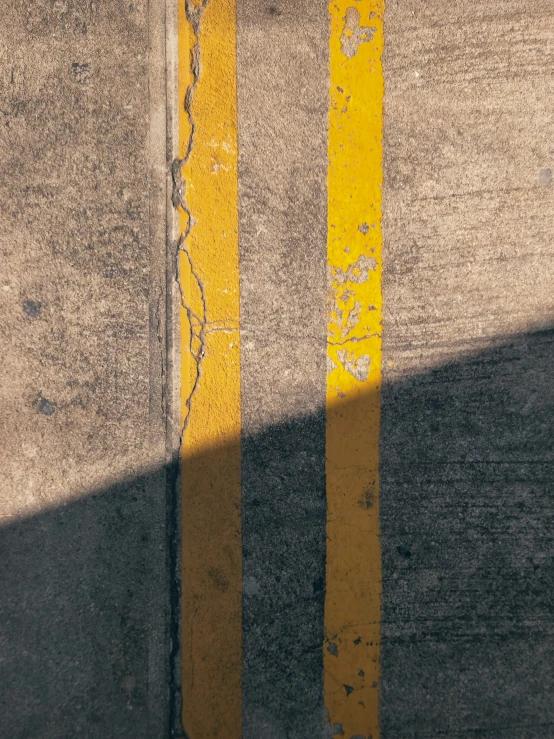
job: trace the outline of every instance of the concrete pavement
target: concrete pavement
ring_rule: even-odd
[[[2,180],[2,414],[0,618],[0,735],[8,737],[167,737],[255,739],[474,737],[547,739],[553,735],[553,396],[552,125],[552,9],[545,2],[386,2],[383,34],[381,3],[263,2],[253,0],[117,2],[16,2],[6,8],[0,69]]]

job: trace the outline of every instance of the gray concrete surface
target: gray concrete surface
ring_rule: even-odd
[[[381,723],[383,737],[438,737],[545,738],[553,736],[554,724],[554,647],[553,472],[554,398],[551,377],[554,355],[553,329],[506,338],[500,345],[408,378],[386,384],[383,399],[381,529],[383,552],[382,672]]]
[[[243,651],[243,737],[319,737],[323,729],[322,675],[323,613],[325,566],[325,472],[324,468],[326,361],[326,217],[328,54],[327,3],[321,0],[269,5],[258,0],[245,0],[238,4],[237,37],[239,136],[239,210],[241,297],[241,387],[243,422],[242,471],[243,499]]]
[[[163,3],[15,1],[3,7],[0,60],[0,154],[3,174],[0,183],[1,314],[1,479],[0,672],[0,736],[13,738],[167,737],[170,713],[168,532],[166,527],[165,422],[162,397],[165,332],[165,92]]]
[[[385,80],[384,295],[385,300],[383,422],[381,444],[382,483],[383,625],[381,717],[383,736],[389,739],[416,737],[550,737],[554,735],[553,667],[553,441],[554,435],[552,383],[554,306],[552,244],[553,190],[549,175],[554,159],[552,118],[548,103],[554,91],[553,71],[547,62],[554,38],[554,7],[545,2],[426,2],[388,0],[386,20]]]

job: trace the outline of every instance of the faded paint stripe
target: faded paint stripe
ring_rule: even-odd
[[[182,103],[180,117],[180,164],[173,169],[176,186],[173,196],[181,211],[181,239],[178,257],[182,302],[182,399],[183,421],[182,470],[183,483],[182,518],[183,599],[182,604],[183,723],[187,734],[195,739],[241,738],[241,683],[242,659],[241,600],[240,378],[236,80],[236,29],[234,0],[183,0],[179,5],[179,98]]]
[[[384,2],[380,0],[338,0],[331,2],[330,73],[330,100],[328,157],[328,264],[330,281],[327,401],[327,566],[325,612],[326,645],[324,649],[325,703],[332,732],[338,735],[378,738],[379,734],[378,700],[381,578],[381,557],[379,537],[379,440],[381,369],[381,265],[382,103],[384,90],[382,64]]]

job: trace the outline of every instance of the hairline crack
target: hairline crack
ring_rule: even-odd
[[[183,176],[183,169],[190,159],[195,143],[196,126],[192,109],[194,94],[200,78],[201,67],[200,37],[202,16],[210,0],[204,0],[196,8],[192,0],[185,0],[185,12],[187,20],[194,34],[194,43],[190,51],[190,71],[193,79],[187,88],[183,104],[183,109],[188,119],[189,135],[184,156],[174,158],[171,166],[173,186],[172,191],[172,203],[174,208],[183,212],[186,216],[186,227],[177,242],[175,256],[175,277],[179,290],[181,307],[185,310],[189,324],[190,332],[189,351],[196,366],[196,375],[190,391],[184,403],[185,413],[181,428],[179,448],[181,449],[190,420],[193,399],[198,389],[202,374],[202,364],[206,348],[206,327],[208,323],[206,299],[204,285],[194,266],[193,260],[186,244],[195,223],[191,210],[186,198],[186,182]],[[186,255],[191,276],[199,290],[201,305],[201,315],[196,314],[188,302],[185,290],[181,280],[180,267],[180,254]]]

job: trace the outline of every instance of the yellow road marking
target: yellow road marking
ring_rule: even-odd
[[[326,641],[324,653],[325,703],[331,725],[347,737],[358,735],[375,739],[379,736],[378,696],[381,580],[381,555],[379,537],[379,439],[381,368],[381,261],[382,105],[384,88],[382,66],[384,0],[339,0],[330,3],[331,26],[330,49],[330,106],[328,158],[328,264],[330,281],[327,404],[327,466],[328,533],[325,617]]]
[[[187,0],[179,0],[179,39],[180,163],[176,176],[183,179],[176,193],[181,215],[181,240],[178,265],[183,307],[181,324],[182,360],[182,383],[183,573],[182,586],[183,722],[188,735],[197,739],[241,739],[241,683],[242,661],[241,586],[240,380],[237,145],[235,0]]]

